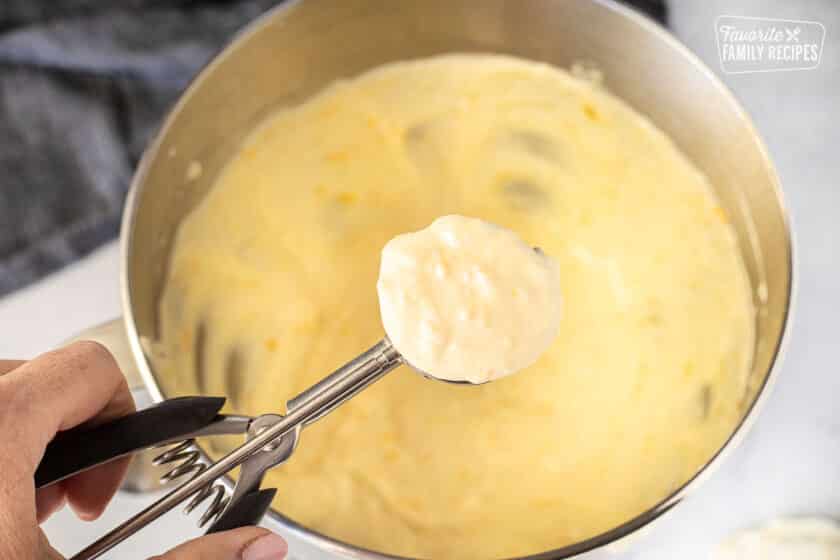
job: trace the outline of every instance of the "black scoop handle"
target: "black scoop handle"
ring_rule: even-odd
[[[177,439],[183,436],[184,440],[192,433],[210,424],[216,419],[226,399],[220,397],[181,397],[168,400],[146,409],[91,427],[82,426],[61,432],[48,444],[43,457],[35,473],[35,486],[39,488],[62,480],[79,472],[146,448]]]
[[[234,503],[233,503],[216,519],[206,533],[209,534],[233,529],[246,526],[253,526],[258,524],[268,509],[276,493],[275,487],[253,491],[244,495]]]

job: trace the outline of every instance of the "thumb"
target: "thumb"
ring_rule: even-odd
[[[253,527],[244,527],[238,529],[216,533],[189,541],[160,556],[156,556],[153,560],[282,560],[286,558],[288,548],[286,542],[280,537],[263,528]]]

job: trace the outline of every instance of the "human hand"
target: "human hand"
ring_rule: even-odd
[[[112,356],[103,346],[93,342],[79,342],[28,361],[0,360],[0,558],[50,560],[63,558],[49,543],[38,525],[67,503],[82,520],[92,520],[99,517],[118,488],[128,466],[129,458],[119,459],[78,474],[55,484],[36,490],[33,476],[47,445],[57,432],[83,424],[93,425],[133,412],[135,407],[125,380]],[[192,540],[155,559],[162,560],[279,560],[286,556],[286,544],[281,538],[263,528],[245,527]]]

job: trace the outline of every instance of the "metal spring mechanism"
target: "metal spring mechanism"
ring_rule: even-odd
[[[200,453],[195,447],[195,439],[188,439],[171,447],[153,459],[153,464],[159,466],[174,463],[179,463],[159,478],[162,483],[167,483],[189,474],[189,481],[203,473],[209,467],[200,460]],[[212,497],[212,501],[209,507],[199,520],[199,526],[202,527],[219,515],[225,508],[229,500],[225,489],[221,484],[211,481],[200,489],[184,508],[185,513],[189,514],[209,498]]]

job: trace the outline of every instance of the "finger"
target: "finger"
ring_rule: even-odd
[[[73,510],[81,519],[90,521],[98,518],[118,489],[126,473],[132,457],[124,457],[89,470],[82,472],[63,482],[69,504]],[[135,405],[125,378],[121,375],[121,385],[106,406],[96,416],[90,423],[96,424],[131,413],[135,411]]]
[[[280,560],[285,559],[288,549],[283,539],[265,529],[254,527],[247,527],[213,534],[190,541],[179,546],[165,554],[158,556],[153,560]]]
[[[26,362],[22,360],[0,360],[0,375],[10,372]]]
[[[93,469],[82,472],[61,483],[66,492],[66,497],[69,504],[78,517],[87,521],[95,520],[100,516],[118,489],[124,477],[132,457],[125,457],[99,466]]]
[[[62,483],[58,483],[36,490],[36,497],[37,522],[40,524],[51,516],[55,512],[62,508],[66,500],[66,493]]]
[[[6,404],[6,413],[0,421],[5,426],[14,423],[6,440],[28,462],[27,466],[32,473],[42,457],[44,448],[57,431],[69,429],[97,416],[102,419],[132,412],[134,407],[126,382],[111,354],[98,343],[83,341],[43,355],[25,363],[0,378],[0,396]]]
[[[97,343],[81,342],[44,355],[26,363],[6,361],[0,365],[3,369],[15,368],[0,378],[0,402],[6,403],[5,410],[0,411],[0,427],[6,436],[0,444],[0,453],[4,445],[13,446],[23,460],[14,462],[17,477],[24,480],[31,477],[43,454],[44,447],[58,430],[71,428],[90,419],[95,423],[132,412],[134,404],[124,378],[110,354]],[[35,494],[33,499],[32,489],[22,485],[10,485],[8,491],[23,503],[36,504],[35,517],[41,522],[68,500],[75,511],[84,519],[92,519],[99,516],[118,487],[127,467],[129,458],[125,458],[80,474]]]
[[[3,360],[0,387],[0,456],[8,457],[0,477],[0,558],[14,558],[49,557],[50,548],[37,527],[38,517],[46,517],[55,507],[60,507],[63,482],[58,488],[39,495],[34,491],[33,474],[48,442],[58,430],[71,428],[103,412],[105,416],[128,412],[134,409],[126,383],[112,357],[101,346],[91,343],[78,343],[24,363]],[[35,503],[41,501],[40,513]]]

